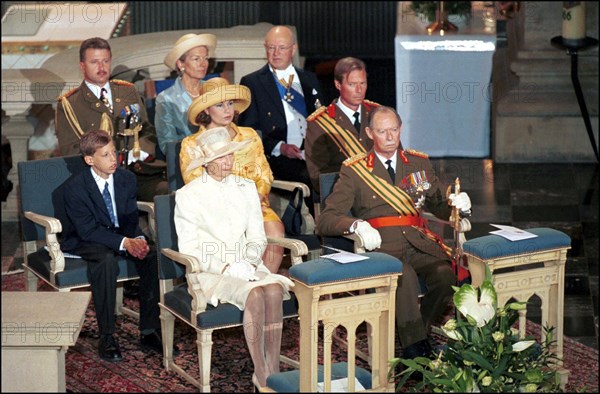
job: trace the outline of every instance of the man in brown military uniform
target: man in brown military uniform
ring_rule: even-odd
[[[343,161],[350,156],[346,150],[340,148],[328,134],[326,129],[331,123],[347,130],[358,142],[365,152],[373,146],[372,140],[368,138],[365,131],[369,115],[379,104],[365,99],[367,88],[367,78],[366,65],[361,59],[346,57],[337,62],[334,71],[334,84],[339,93],[339,98],[333,100],[329,107],[321,107],[308,117],[307,133],[305,146],[306,150],[306,161],[309,175],[315,191],[319,194],[319,177],[320,173],[338,172]]]
[[[109,81],[112,57],[110,46],[106,40],[96,37],[83,41],[80,47],[80,66],[84,79],[81,85],[58,98],[55,125],[61,155],[72,155],[79,154],[79,140],[86,131],[101,129],[112,132],[117,150],[124,145],[123,138],[117,136],[117,131],[122,131],[128,125],[118,124],[124,118],[123,113],[137,112],[142,128],[139,135],[141,148],[144,152],[128,168],[137,174],[138,186],[138,199],[151,202],[154,195],[167,193],[167,184],[163,177],[165,167],[164,162],[154,160],[154,144],[143,145],[146,140],[156,142],[155,129],[149,121],[144,103],[132,83],[116,80]],[[134,136],[130,136],[128,150],[133,147]]]
[[[456,282],[449,255],[423,225],[420,208],[425,206],[428,211],[445,220],[449,218],[452,208],[445,197],[444,186],[435,174],[427,155],[411,150],[399,150],[401,119],[394,109],[382,106],[373,110],[366,133],[373,142],[373,149],[362,155],[346,160],[340,169],[340,176],[317,222],[318,234],[336,236],[355,232],[363,238],[367,250],[376,250],[398,257],[404,264],[403,273],[399,280],[396,301],[396,323],[405,358],[429,355],[431,349],[427,336],[430,325],[443,313],[453,292],[451,287]],[[450,194],[451,205],[465,212],[470,211],[471,205],[466,193]],[[428,290],[419,307],[418,298],[420,286],[417,274],[425,281]],[[373,189],[369,184],[378,184]]]

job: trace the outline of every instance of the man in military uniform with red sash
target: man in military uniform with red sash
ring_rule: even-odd
[[[308,126],[305,146],[306,150],[306,162],[310,178],[316,192],[319,193],[319,177],[320,173],[338,172],[343,161],[348,157],[370,150],[373,144],[371,139],[369,139],[365,131],[369,115],[379,104],[365,99],[367,88],[367,79],[366,64],[361,60],[350,56],[337,61],[334,71],[334,84],[340,95],[338,99],[334,99],[328,107],[320,107],[307,118]],[[335,133],[338,138],[332,137],[330,133]]]
[[[400,117],[393,108],[380,106],[372,110],[366,134],[373,142],[373,148],[365,153],[354,156],[344,161],[340,171],[340,176],[317,222],[318,234],[336,236],[355,232],[363,238],[366,250],[376,250],[398,257],[404,264],[403,273],[399,280],[396,299],[396,321],[399,338],[403,347],[403,358],[411,358],[430,355],[431,349],[427,337],[430,324],[441,316],[453,293],[452,287],[456,279],[451,263],[451,253],[424,226],[419,209],[423,207],[443,220],[448,220],[453,206],[466,214],[470,212],[471,204],[467,193],[452,194],[446,199],[445,188],[434,172],[427,155],[413,150],[399,150],[401,122]],[[417,275],[425,281],[427,292],[419,305],[420,284]]]
[[[154,161],[156,137],[154,126],[149,122],[144,103],[132,83],[119,80],[109,80],[112,57],[110,45],[105,39],[95,37],[83,41],[80,47],[80,66],[84,79],[80,86],[59,97],[55,117],[55,126],[61,155],[79,155],[79,141],[82,135],[91,130],[102,130],[109,131],[113,137],[116,147],[123,146],[123,137],[117,137],[117,132],[122,130],[126,126],[117,123],[133,113],[138,118],[141,129],[139,136],[140,148],[139,157],[128,167],[137,175],[138,185],[138,199],[151,202],[154,195],[167,193],[167,185],[162,174],[166,168],[163,161]],[[131,145],[135,139],[132,135],[129,139]]]

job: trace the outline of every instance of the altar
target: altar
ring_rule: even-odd
[[[488,18],[482,2],[474,2],[471,17],[465,20],[449,17],[450,21],[458,25],[458,31],[435,32],[428,34],[427,29],[428,23],[410,9],[410,2],[400,2],[395,46],[397,110],[403,121],[401,140],[404,147],[422,151],[433,157],[463,157],[484,158],[490,155],[490,115],[492,100],[491,71],[496,42],[495,16],[491,12]]]

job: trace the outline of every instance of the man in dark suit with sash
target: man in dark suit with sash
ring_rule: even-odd
[[[367,152],[347,159],[341,167],[340,176],[317,222],[317,230],[320,235],[336,236],[355,232],[363,238],[366,250],[376,250],[398,257],[404,264],[403,273],[399,280],[396,301],[396,322],[404,359],[430,355],[431,347],[427,338],[430,325],[441,316],[453,293],[452,287],[456,279],[451,262],[452,253],[424,226],[420,211],[421,206],[443,220],[448,220],[453,206],[466,214],[472,208],[467,193],[451,194],[446,199],[444,187],[434,172],[427,155],[413,150],[399,150],[401,119],[393,108],[380,106],[372,111],[366,133],[373,142],[373,148]],[[420,284],[417,274],[426,282],[427,292],[419,305]]]
[[[260,130],[267,159],[276,179],[302,182],[311,187],[304,155],[304,140],[306,133],[306,117],[322,104],[323,98],[318,80],[313,73],[292,66],[292,59],[297,50],[297,44],[293,33],[287,26],[275,26],[266,34],[265,47],[268,64],[256,71],[243,77],[240,82],[251,90],[252,98],[250,106],[239,118],[240,125]]]
[[[119,272],[118,261],[122,256],[133,260],[140,278],[139,298],[140,302],[140,338],[142,347],[162,353],[162,343],[160,334],[159,305],[159,286],[157,260],[155,248],[149,245],[138,224],[138,213],[136,197],[136,179],[134,174],[118,166],[114,144],[108,132],[92,130],[82,136],[79,145],[84,160],[89,167],[65,184],[64,193],[65,210],[67,218],[62,218],[64,239],[61,244],[61,250],[84,258],[88,265],[88,276],[91,287],[100,337],[98,347],[100,357],[108,361],[119,361],[123,358],[115,334],[116,285]]]

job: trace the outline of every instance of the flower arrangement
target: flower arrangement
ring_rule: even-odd
[[[436,12],[438,9],[438,1],[412,1],[411,6],[412,10],[418,14],[423,14],[429,22],[435,21]],[[444,4],[444,8],[448,15],[452,14],[456,14],[462,17],[469,17],[471,13],[471,1],[446,1]]]
[[[518,311],[526,308],[526,302],[517,302],[509,303],[501,308],[497,308],[497,296],[488,270],[485,281],[478,289],[469,284],[454,288],[455,292],[453,300],[457,310],[455,319],[448,320],[442,328],[448,340],[434,360],[420,356],[414,359],[391,359],[390,378],[399,379],[396,392],[405,385],[411,374],[415,373],[423,375],[412,389],[418,392],[428,391],[433,392],[561,392],[560,381],[556,368],[557,356],[549,349],[553,344],[552,335],[554,328],[544,327],[544,340],[541,345],[532,337],[520,339],[517,330],[512,326],[518,321]],[[393,373],[401,363],[406,367],[398,374]]]

